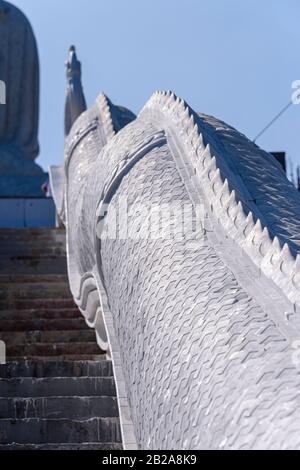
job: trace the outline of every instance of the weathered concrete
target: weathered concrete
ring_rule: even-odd
[[[32,419],[19,420],[5,419],[1,420],[1,425],[0,444],[8,444],[14,442],[27,444],[28,440],[37,444],[59,443],[64,443],[97,442],[114,442],[120,443],[119,423],[117,418],[96,418],[88,420],[60,419]]]
[[[108,450],[122,450],[122,445],[119,443],[114,443],[108,442],[110,443],[84,443],[52,444],[14,444],[0,445],[0,450],[12,451],[21,450],[95,450],[99,451]]]
[[[103,395],[108,396],[114,396],[115,390],[113,377],[66,377],[35,378],[21,377],[23,378],[0,379],[0,397],[25,397],[29,398],[33,397],[70,396],[99,396]]]
[[[21,362],[10,362],[5,365],[0,365],[0,378],[7,378],[30,377],[32,378],[59,377],[113,377],[112,363],[106,360],[105,356],[102,355],[98,361],[51,361],[49,362],[45,361],[29,362],[31,361]]]
[[[112,417],[118,417],[118,407],[116,397],[104,396],[88,397],[71,396],[65,397],[21,398],[0,398],[0,413],[1,419],[27,419],[31,418],[54,419],[90,419],[91,416]]]

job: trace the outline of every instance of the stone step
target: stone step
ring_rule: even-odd
[[[7,302],[0,299],[0,310],[17,310],[50,309],[59,309],[74,308],[75,306],[74,301],[70,298],[64,299],[60,299],[52,298],[46,299],[40,298],[42,299],[26,299],[28,300],[20,299],[10,300],[9,306]],[[1,317],[1,311],[0,313],[0,319]]]
[[[0,378],[19,378],[23,377],[34,378],[57,377],[80,377],[84,376],[93,377],[109,377],[113,376],[112,362],[107,360],[104,354],[98,361],[58,361],[35,361],[11,362],[4,365],[0,365]]]
[[[0,420],[0,444],[19,443],[23,444],[30,443],[46,444],[53,443],[59,443],[102,442],[121,442],[121,438],[118,418],[95,418],[88,420],[50,419],[37,419],[33,418],[24,420]]]
[[[75,307],[73,302],[73,306],[70,308],[44,308],[46,307],[35,309],[25,309],[3,310],[2,311],[0,307],[0,321],[2,326],[2,320],[6,320],[17,321],[19,324],[19,321],[32,320],[57,320],[61,319],[65,320],[70,319],[83,319],[81,312]]]
[[[48,241],[52,240],[53,242],[58,241],[65,241],[66,237],[65,230],[63,229],[47,229],[49,228],[41,229],[34,229],[30,228],[18,229],[8,229],[0,228],[0,243],[6,241],[14,242],[19,241],[23,241],[23,242],[27,241],[31,242],[39,240],[48,240]]]
[[[65,277],[65,281],[58,280],[58,281],[53,280],[49,282],[47,279],[45,282],[39,282],[35,279],[31,282],[24,282],[25,279],[20,282],[4,282],[0,280],[0,289],[6,292],[16,292],[20,290],[29,291],[29,290],[34,292],[39,289],[43,292],[44,291],[54,291],[57,289],[66,289],[70,293],[69,285]]]
[[[55,331],[57,330],[49,331],[50,330],[42,331],[16,331],[0,332],[0,340],[4,341],[7,347],[30,345],[41,343],[48,345],[48,343],[54,344],[65,343],[92,343],[95,339],[95,331],[87,327],[83,330],[67,330]]]
[[[6,274],[0,273],[0,284],[19,284],[23,285],[39,283],[50,283],[54,282],[69,285],[68,278],[67,274],[43,274],[39,275],[31,274]]]
[[[0,397],[5,398],[19,397],[20,398],[63,396],[115,396],[116,392],[113,377],[54,377],[38,378],[26,377],[22,378],[0,379]]]
[[[7,274],[12,274],[16,272],[20,274],[62,274],[67,272],[67,266],[66,262],[65,257],[49,257],[51,256],[43,258],[39,257],[33,257],[27,258],[23,257],[15,258],[0,258],[0,272]]]
[[[7,451],[30,450],[36,450],[40,451],[49,450],[71,450],[96,450],[100,451],[107,450],[122,450],[123,448],[122,443],[109,443],[111,442],[103,443],[77,443],[43,444],[12,444],[0,445],[0,450]]]
[[[8,358],[11,357],[27,358],[27,360],[29,356],[56,356],[88,354],[91,355],[91,354],[95,355],[100,354],[101,351],[95,340],[94,342],[74,342],[70,343],[66,342],[58,343],[42,343],[26,344],[14,345],[6,344],[6,353]]]
[[[56,256],[60,257],[62,256],[66,256],[66,249],[64,243],[58,244],[49,243],[47,244],[43,243],[39,244],[27,244],[20,243],[16,244],[6,243],[1,242],[0,249],[0,257],[6,258],[9,257],[43,257]]]
[[[3,332],[21,332],[39,330],[40,332],[49,331],[73,331],[84,330],[87,326],[85,321],[83,317],[67,319],[47,319],[17,320],[2,320],[2,314],[0,314],[0,325],[2,333],[0,333],[0,337]]]
[[[53,236],[54,235],[47,236],[44,234],[31,237],[24,233],[16,234],[11,238],[4,236],[0,228],[0,241],[2,245],[12,246],[10,247],[25,245],[38,245],[42,247],[46,245],[46,246],[51,244],[56,246],[61,245],[66,245],[66,238],[65,234],[61,233],[57,233]]]
[[[50,253],[48,254],[41,250],[37,250],[37,252],[35,255],[31,254],[25,254],[6,252],[1,253],[0,249],[0,263],[17,262],[27,262],[29,266],[31,262],[35,263],[39,261],[41,262],[46,259],[55,260],[62,260],[65,262],[66,257],[65,253],[61,252],[57,253]]]
[[[118,406],[116,397],[108,396],[86,397],[64,397],[47,397],[25,398],[0,398],[0,415],[1,419],[11,419],[15,420],[22,419],[36,418],[49,419],[90,419],[91,417],[118,417]],[[1,420],[0,421],[0,429],[1,427]]]
[[[52,299],[55,295],[55,298],[60,299],[72,299],[68,284],[67,285],[59,283],[46,283],[44,284],[29,284],[25,285],[17,284],[8,285],[4,284],[0,285],[0,296],[1,302],[7,301],[8,304],[16,300],[41,299]]]
[[[97,361],[102,360],[103,356],[106,358],[105,352],[98,348],[98,354],[65,354],[48,356],[40,355],[27,355],[25,359],[24,356],[7,356],[7,364],[12,363],[17,361],[42,362],[54,362],[77,361]]]

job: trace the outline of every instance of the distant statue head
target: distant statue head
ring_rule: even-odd
[[[80,80],[81,78],[81,64],[79,60],[77,58],[76,49],[74,45],[71,45],[69,49],[69,54],[68,59],[66,63],[67,73],[67,78],[69,83],[72,82],[75,77],[79,77]]]
[[[72,126],[76,120],[87,108],[81,81],[81,63],[77,58],[75,46],[72,45],[69,49],[68,59],[66,63],[67,87],[65,107],[65,135],[68,135]]]
[[[6,1],[0,0],[0,80],[2,84],[1,93],[3,99],[5,91],[5,104],[0,104],[0,175],[11,175],[36,176],[42,174],[42,169],[33,162],[39,153],[38,137],[39,91],[39,66],[36,42],[30,23],[20,10]]]

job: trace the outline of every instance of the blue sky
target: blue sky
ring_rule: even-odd
[[[68,47],[75,43],[82,64],[84,89],[87,101],[90,106],[99,92],[103,91],[117,104],[122,104],[137,113],[156,89],[171,89],[188,102],[195,110],[214,115],[224,120],[252,138],[289,102],[292,93],[291,82],[300,78],[300,0],[97,0],[12,0],[14,4],[21,8],[31,21],[37,38],[41,65],[41,107],[40,136],[41,152],[38,161],[45,169],[50,164],[60,164],[63,159],[63,117],[65,86],[65,63]],[[285,150],[295,165],[300,163],[300,105],[293,105],[281,119],[258,141],[259,145],[268,150]]]

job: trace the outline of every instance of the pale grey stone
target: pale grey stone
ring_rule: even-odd
[[[231,127],[213,118],[197,114],[183,101],[171,93],[154,93],[136,119],[117,133],[112,132],[113,114],[108,106],[104,120],[96,118],[94,107],[77,120],[66,142],[66,164],[65,197],[67,216],[69,280],[74,298],[85,317],[101,338],[105,337],[113,362],[119,400],[123,443],[125,448],[132,448],[134,437],[139,447],[153,449],[300,449],[300,371],[293,359],[293,341],[300,337],[300,324],[296,319],[300,303],[300,265],[299,261],[300,195],[289,182],[273,158]],[[97,222],[102,221],[106,227],[114,222],[114,208],[125,196],[129,207],[129,223],[138,223],[141,231],[148,221],[139,216],[140,208],[177,201],[203,205],[205,213],[204,229],[196,234],[191,230],[181,239],[98,239]],[[131,411],[131,424],[128,418],[128,405]]]

